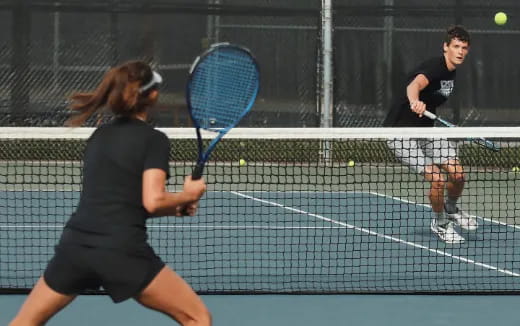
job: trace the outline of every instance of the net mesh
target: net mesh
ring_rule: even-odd
[[[430,187],[421,176],[399,162],[388,146],[388,141],[398,137],[425,138],[425,129],[305,129],[235,129],[219,144],[206,168],[208,188],[196,218],[173,218],[152,219],[148,224],[150,242],[160,257],[184,277],[200,293],[301,293],[416,292],[424,293],[471,292],[511,293],[520,291],[520,257],[517,249],[520,245],[520,201],[515,194],[520,188],[520,145],[518,128],[428,128],[427,136],[433,139],[432,145],[445,136],[455,145],[465,174],[465,187],[458,206],[476,218],[479,226],[476,231],[455,230],[466,239],[463,244],[446,244],[431,232],[430,223],[434,215],[428,197]],[[0,288],[2,292],[28,291],[44,270],[65,223],[79,199],[81,188],[81,159],[86,139],[93,129],[29,128],[0,128]],[[190,129],[163,129],[172,141],[170,190],[179,189],[185,175],[190,174],[197,154],[194,130]],[[491,152],[467,140],[469,136],[489,137],[501,146],[501,152]]]

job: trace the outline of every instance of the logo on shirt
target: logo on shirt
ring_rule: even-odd
[[[449,97],[453,90],[454,84],[454,80],[441,80],[440,83],[440,88],[437,92],[439,93],[446,98]]]

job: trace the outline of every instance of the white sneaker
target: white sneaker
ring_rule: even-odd
[[[444,225],[437,224],[437,218],[433,218],[431,224],[431,230],[436,234],[437,234],[440,239],[447,243],[452,244],[457,244],[462,243],[466,240],[455,231],[453,224],[451,221]]]
[[[463,229],[470,231],[473,231],[477,229],[478,225],[478,223],[475,217],[470,215],[464,211],[461,210],[457,208],[457,212],[455,213],[450,213],[446,212],[446,215],[448,219],[458,225]]]

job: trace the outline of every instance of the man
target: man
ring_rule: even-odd
[[[467,230],[475,230],[478,225],[476,219],[457,207],[457,202],[462,193],[464,185],[464,173],[461,165],[457,157],[456,147],[446,139],[396,139],[387,143],[399,160],[424,177],[431,185],[429,197],[434,215],[431,224],[431,229],[439,238],[447,243],[461,243],[465,240],[454,228],[454,223]],[[448,28],[443,46],[443,55],[426,60],[414,69],[407,81],[406,89],[395,101],[384,123],[385,126],[404,127],[433,127],[433,121],[423,116],[425,109],[435,113],[437,107],[445,102],[453,90],[457,67],[463,63],[470,47],[470,35],[462,26],[453,26]],[[447,192],[447,198],[445,202],[444,195],[445,188]]]

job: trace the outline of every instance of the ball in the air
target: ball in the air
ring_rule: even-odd
[[[348,166],[351,167],[355,166],[355,162],[353,160],[349,160],[348,162]]]
[[[242,159],[239,160],[239,165],[241,166],[245,166],[247,164],[246,160]]]
[[[516,166],[513,166],[511,171],[514,172],[520,172],[520,167]]]
[[[494,19],[496,24],[499,25],[504,25],[507,21],[507,15],[503,12],[497,12]]]

